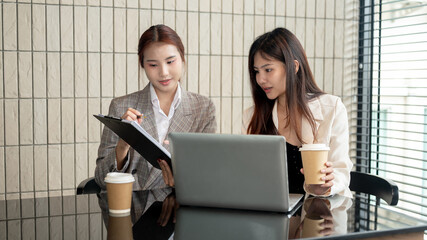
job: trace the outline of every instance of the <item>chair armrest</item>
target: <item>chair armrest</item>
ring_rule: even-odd
[[[98,193],[102,190],[96,182],[94,177],[92,177],[82,181],[78,186],[77,189],[77,195],[85,194],[89,194]]]

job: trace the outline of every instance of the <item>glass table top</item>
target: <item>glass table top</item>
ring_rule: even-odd
[[[345,236],[351,238],[377,236],[392,233],[417,232],[427,230],[427,222],[400,214],[397,207],[389,206],[385,203],[377,204],[375,197],[363,196],[357,196],[352,199],[340,196],[335,196],[327,198],[306,197],[291,213],[283,213],[183,206],[177,204],[173,190],[168,188],[143,191],[136,191],[132,193],[132,207],[130,215],[122,217],[109,216],[107,197],[106,193],[85,195],[51,196],[35,198],[21,198],[0,200],[0,239],[136,239],[256,239],[337,238]]]

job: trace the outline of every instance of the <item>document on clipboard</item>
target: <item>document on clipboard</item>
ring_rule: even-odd
[[[96,118],[115,133],[122,139],[126,142],[134,149],[152,165],[160,170],[160,166],[156,159],[162,159],[166,161],[172,170],[171,159],[171,154],[156,140],[148,133],[135,121],[131,121],[110,116],[100,114],[96,115],[92,115]]]

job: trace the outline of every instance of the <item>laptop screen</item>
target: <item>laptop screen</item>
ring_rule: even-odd
[[[240,135],[197,133],[171,133],[169,137],[171,144],[171,157],[174,174],[177,199],[180,204],[186,205],[272,211],[286,212],[290,210],[288,184],[286,152],[286,142],[284,136],[260,135]]]

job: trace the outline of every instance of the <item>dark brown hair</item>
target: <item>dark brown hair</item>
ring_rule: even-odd
[[[257,84],[256,77],[256,73],[254,69],[254,60],[255,54],[259,52],[263,58],[277,60],[285,64],[286,76],[286,91],[287,109],[285,109],[288,114],[285,126],[289,126],[295,130],[298,140],[303,143],[301,135],[301,124],[298,124],[296,116],[301,116],[307,118],[311,126],[314,136],[316,136],[315,120],[308,106],[308,101],[325,93],[317,86],[310,69],[305,52],[295,35],[285,28],[277,28],[272,31],[259,36],[252,45],[249,52],[249,59],[248,64],[253,101],[255,105],[254,109],[254,113],[249,124],[247,131],[248,134],[278,134],[278,131],[274,125],[272,117],[272,111],[276,100],[269,100],[262,88]],[[294,60],[299,61],[299,68],[296,74],[294,70],[296,66]]]
[[[151,44],[155,42],[161,42],[174,45],[177,49],[181,57],[183,62],[185,62],[184,53],[184,47],[180,38],[174,30],[169,27],[165,25],[160,24],[158,25],[153,25],[142,34],[139,41],[138,47],[138,51],[139,61],[142,68],[143,66],[143,62],[144,58],[143,53],[146,48]]]

